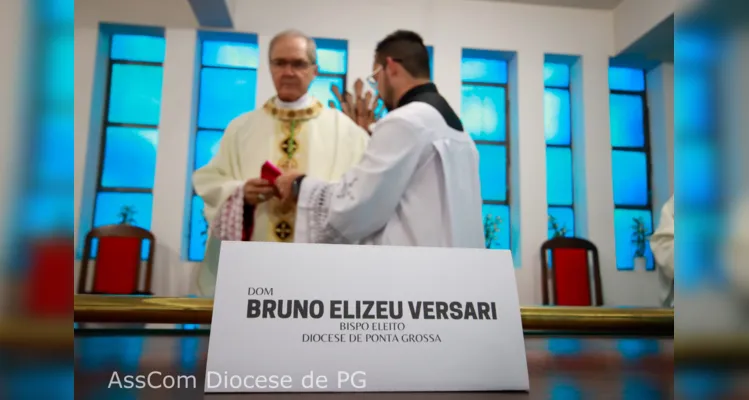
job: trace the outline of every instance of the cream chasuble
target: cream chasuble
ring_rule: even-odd
[[[254,241],[293,242],[296,212],[293,207],[287,210],[281,209],[279,199],[275,197],[254,207],[244,205],[243,187],[247,180],[259,177],[262,164],[268,160],[285,171],[295,170],[327,182],[337,181],[349,169],[358,163],[368,143],[369,135],[349,118],[338,110],[325,107],[316,99],[308,97],[306,104],[286,106],[273,97],[261,109],[244,114],[233,120],[225,131],[216,154],[208,164],[194,173],[193,180],[195,191],[204,200],[204,214],[210,228],[204,259],[198,274],[196,293],[202,296],[213,296],[215,286],[219,249],[221,240],[237,241],[250,239]]]

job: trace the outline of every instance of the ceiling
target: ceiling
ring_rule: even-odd
[[[198,23],[189,2],[184,0],[75,0],[75,22],[77,26],[86,26],[97,27],[100,21],[107,22],[114,22],[126,24],[191,28],[198,27]]]
[[[650,60],[674,63],[674,31],[675,25],[674,16],[673,14],[662,21],[647,33],[641,37],[627,48],[622,51],[618,57],[623,58],[640,58]]]
[[[537,5],[570,7],[605,10],[613,10],[624,0],[489,0],[492,1]],[[655,2],[659,0],[651,0]]]

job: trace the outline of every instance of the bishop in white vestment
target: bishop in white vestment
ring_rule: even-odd
[[[660,220],[657,228],[650,239],[650,246],[656,262],[658,271],[658,278],[661,289],[661,298],[662,306],[667,307],[674,307],[674,301],[675,256],[674,245],[675,229],[674,216],[674,196],[672,195],[662,208],[661,213]]]
[[[338,181],[346,171],[359,162],[369,140],[367,132],[339,110],[325,107],[306,92],[314,75],[315,55],[314,42],[300,33],[292,31],[280,34],[270,44],[271,71],[278,94],[266,102],[261,108],[236,117],[226,128],[215,157],[205,166],[194,173],[193,180],[195,191],[204,200],[204,215],[210,226],[205,255],[198,274],[196,292],[202,296],[214,296],[220,241],[244,241],[294,242],[296,228],[296,210],[292,204],[284,203],[276,196],[267,192],[249,196],[247,186],[259,179],[262,165],[268,160],[284,171],[300,171],[321,182]]]

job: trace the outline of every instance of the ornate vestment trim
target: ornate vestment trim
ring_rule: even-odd
[[[268,114],[277,119],[285,121],[298,120],[306,120],[316,118],[320,114],[323,109],[323,105],[317,99],[310,106],[300,109],[283,109],[276,106],[275,101],[275,97],[273,97],[264,104],[263,108]]]
[[[233,192],[220,208],[218,214],[214,219],[211,230],[214,236],[221,240],[230,241],[241,241],[242,237],[244,216],[244,189],[242,185]]]
[[[312,243],[346,244],[350,243],[342,234],[328,223],[328,219],[330,207],[333,186],[329,184],[321,184],[315,186],[310,194],[310,238]]]

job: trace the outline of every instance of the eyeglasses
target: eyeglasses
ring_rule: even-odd
[[[371,87],[375,90],[377,90],[378,83],[376,78],[375,77],[383,68],[380,64],[371,75],[366,78],[366,80]]]
[[[274,59],[270,61],[271,68],[283,69],[290,65],[293,70],[301,71],[309,68],[314,64],[307,61],[298,59],[294,60],[278,59]]]
[[[376,92],[378,84],[376,77],[375,79],[375,77],[378,73],[384,69],[383,65],[381,64],[377,66],[377,67],[371,75],[366,78],[367,81],[370,85]],[[389,58],[393,61],[398,63],[402,63],[404,59],[400,58]]]

